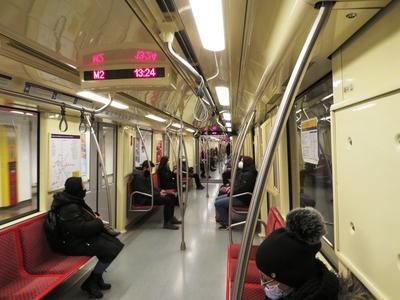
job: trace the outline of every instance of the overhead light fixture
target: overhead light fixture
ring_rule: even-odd
[[[220,51],[225,49],[225,41],[224,26],[222,4],[222,0],[189,0],[196,25],[203,47],[208,50],[213,51]]]
[[[33,113],[27,113],[29,112],[25,113],[25,115],[29,116],[33,116]]]
[[[227,128],[228,133],[229,132],[232,132],[232,129],[231,128]]]
[[[231,113],[229,112],[224,112],[223,115],[224,120],[229,121],[231,121]]]
[[[170,126],[177,128],[179,128],[180,130],[181,126],[179,123],[172,123],[172,125]]]
[[[152,114],[148,114],[144,117],[157,121],[158,122],[166,122],[166,120],[162,118]]]
[[[193,133],[196,131],[190,128],[185,128],[186,131]]]
[[[215,87],[219,102],[221,106],[228,106],[230,105],[229,96],[229,88],[227,87],[222,86],[219,86]]]
[[[105,104],[109,102],[109,100],[108,98],[89,91],[81,91],[76,94],[79,96],[96,102]],[[118,101],[113,100],[111,104],[112,107],[120,109],[127,109],[130,107]]]
[[[24,115],[24,112],[21,111],[11,110],[10,113],[18,114],[23,115]]]
[[[226,122],[226,127],[232,127],[232,123],[230,122]]]

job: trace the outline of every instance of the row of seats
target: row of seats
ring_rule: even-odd
[[[260,284],[260,275],[255,260],[256,253],[258,246],[253,245],[250,251],[250,255],[247,269],[242,300],[261,300],[265,298],[264,292]],[[240,244],[231,244],[228,246],[227,261],[226,300],[230,300],[236,269],[240,248]],[[266,232],[266,236],[273,232],[274,230],[285,226],[285,221],[276,208],[271,208],[269,211]]]
[[[66,256],[58,254],[52,251],[48,244],[43,228],[43,224],[47,214],[43,214],[30,219],[0,230],[0,299],[5,300],[23,300],[40,299],[87,263],[90,257]]]

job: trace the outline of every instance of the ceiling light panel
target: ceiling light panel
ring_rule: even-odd
[[[226,127],[232,127],[232,123],[230,122],[226,122]]]
[[[164,123],[162,122],[166,122],[166,120],[158,116],[151,114],[147,114],[145,117],[156,121],[159,122]]]
[[[223,115],[224,120],[227,121],[231,121],[231,113],[229,112],[224,112]]]
[[[79,96],[85,98],[92,101],[100,103],[105,104],[109,102],[109,98],[105,97],[95,93],[88,91],[81,91],[76,94]],[[118,101],[114,100],[113,101],[111,104],[111,106],[119,109],[127,109],[130,107]]]
[[[178,123],[174,123],[170,126],[177,128],[181,128],[181,125]]]
[[[220,86],[216,86],[218,87],[215,87],[219,102],[221,106],[228,106],[230,105],[229,96],[229,91],[228,87]]]
[[[203,47],[208,50],[213,51],[220,51],[225,49],[224,23],[223,19],[222,0],[189,0],[196,25]]]

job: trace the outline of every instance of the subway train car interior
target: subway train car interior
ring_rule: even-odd
[[[400,1],[396,0],[57,0],[0,0],[0,300],[61,299],[86,299],[90,298],[156,300],[371,299],[400,300],[400,200]]]

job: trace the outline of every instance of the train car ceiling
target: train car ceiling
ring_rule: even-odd
[[[266,113],[282,95],[284,88],[309,27],[317,12],[313,7],[318,1],[294,1],[290,0],[262,1],[223,1],[226,36],[226,50],[214,53],[203,48],[196,27],[189,0],[176,0],[174,1],[186,31],[190,37],[200,64],[206,77],[212,76],[216,71],[216,65],[213,55],[216,54],[219,71],[219,76],[208,82],[213,93],[216,86],[228,86],[231,93],[231,105],[233,116],[233,125],[237,128],[254,100],[258,98],[264,103],[258,106],[256,122],[262,122],[265,118]],[[302,85],[301,91],[330,71],[331,67],[328,57],[345,41],[351,36],[383,7],[391,1],[337,1],[331,16],[320,38],[315,50],[313,54],[311,65]],[[355,18],[345,17],[351,13],[356,14]]]
[[[16,2],[11,0],[3,0],[2,5],[8,14],[0,17],[0,67],[25,81],[44,84],[48,87],[74,94],[82,90],[78,71],[88,67],[87,62],[114,69],[129,65],[166,66],[178,74],[176,81],[163,87],[157,85],[142,87],[135,85],[131,88],[118,89],[118,100],[130,106],[130,112],[142,116],[149,112],[149,106],[176,118],[181,115],[186,123],[193,124],[193,112],[196,103],[194,78],[180,67],[168,53],[159,34],[166,31],[175,32],[173,48],[202,74],[217,106],[217,111],[231,111],[233,128],[238,128],[244,116],[254,101],[258,101],[256,122],[261,123],[266,117],[266,113],[279,102],[289,75],[309,27],[317,12],[314,7],[319,1],[304,0],[300,1],[286,0],[262,1],[222,1],[225,32],[225,50],[215,52],[204,49],[199,37],[189,0],[159,1],[139,1],[135,0],[117,1],[106,0],[97,2],[35,1]],[[311,58],[311,63],[300,90],[304,89],[331,70],[329,56],[382,8],[388,4],[389,0],[337,1]],[[228,87],[230,98],[230,106],[218,104],[215,87]],[[145,113],[134,111],[131,104],[137,105],[142,101]],[[152,127],[163,127],[156,121],[146,119]]]

